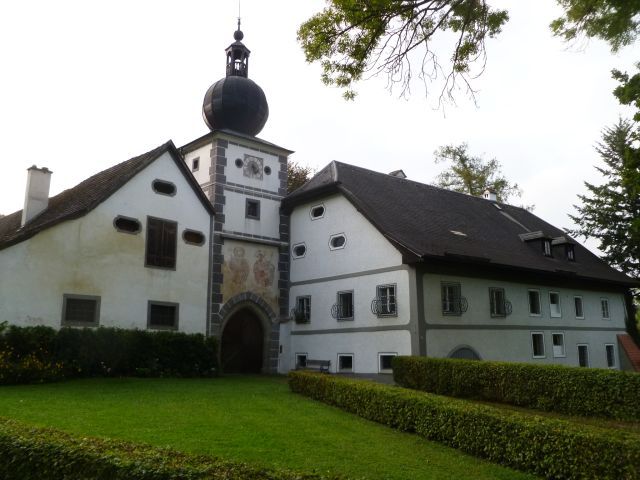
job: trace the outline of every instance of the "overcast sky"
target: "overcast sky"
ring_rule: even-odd
[[[322,0],[242,0],[243,41],[251,51],[249,76],[265,90],[271,115],[260,137],[295,151],[294,161],[320,169],[333,159],[384,172],[402,168],[410,179],[431,183],[443,167],[433,162],[433,153],[439,146],[467,142],[471,153],[498,158],[507,177],[521,186],[525,195],[512,203],[536,205],[534,213],[560,227],[572,226],[568,217],[585,181],[599,182],[594,166],[600,160],[593,149],[604,127],[614,124],[620,116],[630,117],[629,110],[619,106],[611,92],[616,85],[609,75],[612,68],[631,71],[638,58],[637,44],[614,55],[599,40],[571,47],[551,35],[547,24],[560,14],[553,0],[527,2],[502,0],[489,3],[509,9],[511,19],[498,39],[487,43],[488,59],[484,75],[474,84],[478,91],[476,105],[460,91],[456,106],[448,106],[445,111],[434,109],[438,97],[425,98],[421,85],[415,83],[409,100],[387,92],[385,77],[360,83],[355,102],[344,102],[340,91],[321,84],[319,66],[306,64],[295,35],[299,24],[325,6]],[[3,147],[0,180],[0,213],[7,214],[22,208],[27,168],[34,164],[53,169],[52,196],[93,174],[172,139],[178,147],[208,132],[201,115],[202,99],[209,85],[224,76],[224,48],[231,43],[237,15],[237,0],[141,1],[112,0],[108,2],[26,0],[0,3],[0,133]]]

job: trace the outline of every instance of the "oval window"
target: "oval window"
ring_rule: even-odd
[[[190,230],[185,230],[183,233],[183,239],[186,243],[199,246],[204,244],[205,240],[204,234],[198,231]]]
[[[270,175],[272,171],[271,168],[272,167],[266,166],[264,168],[264,172],[266,175]]]
[[[241,168],[243,167],[243,160],[239,158],[238,157],[235,161],[235,163],[236,167]]]
[[[175,195],[176,191],[176,186],[172,183],[167,181],[159,180],[154,180],[152,186],[153,190],[157,193],[165,195],[171,196]]]
[[[114,225],[117,230],[121,232],[128,233],[138,233],[141,229],[141,225],[139,221],[135,219],[121,216],[118,216],[114,221]]]
[[[318,205],[313,207],[312,206],[310,213],[312,219],[318,219],[323,217],[325,212],[325,207],[322,205]]]
[[[344,248],[346,241],[346,237],[342,234],[330,237],[330,248],[333,250],[337,249]]]
[[[303,257],[306,253],[306,246],[303,242],[302,244],[298,244],[293,246],[292,250],[294,259],[295,258],[299,258]]]

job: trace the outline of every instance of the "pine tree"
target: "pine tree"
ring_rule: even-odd
[[[640,136],[632,121],[620,120],[614,127],[604,129],[602,142],[597,145],[597,150],[605,165],[595,167],[604,178],[605,182],[600,186],[585,182],[588,191],[588,195],[579,195],[582,205],[574,205],[578,215],[569,215],[578,227],[569,232],[574,235],[597,239],[605,261],[615,268],[634,278],[640,277],[640,148],[636,147]]]

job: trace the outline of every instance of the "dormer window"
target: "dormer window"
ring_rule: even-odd
[[[565,248],[566,248],[566,256],[567,260],[571,261],[575,261],[575,250],[574,245],[570,244],[567,244]]]
[[[544,255],[548,257],[552,257],[551,240],[545,239],[543,239],[543,251]]]
[[[159,194],[170,196],[174,196],[176,193],[176,185],[171,182],[166,181],[162,180],[154,180],[152,184],[153,191]]]
[[[313,206],[310,211],[310,215],[312,220],[316,220],[324,217],[325,209],[324,205],[320,204],[320,205]]]

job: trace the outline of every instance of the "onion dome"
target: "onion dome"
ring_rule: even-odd
[[[226,77],[217,81],[206,92],[203,104],[203,114],[205,122],[211,130],[227,129],[252,136],[257,135],[263,128],[268,118],[269,111],[266,97],[261,87],[248,78],[248,60],[250,51],[241,41],[244,35],[240,28],[240,20],[238,20],[238,28],[234,33],[234,42],[226,50]]]

